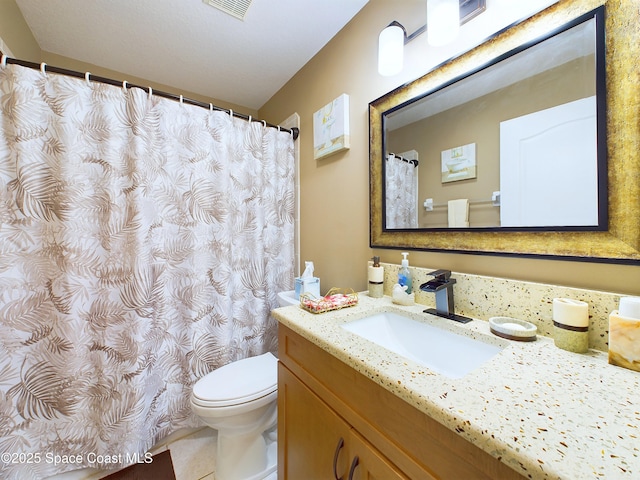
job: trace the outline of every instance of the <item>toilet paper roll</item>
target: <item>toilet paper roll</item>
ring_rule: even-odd
[[[553,298],[553,320],[557,323],[573,327],[588,327],[589,323],[588,308],[588,304],[582,301],[565,298]]]
[[[640,297],[635,297],[629,296],[627,297],[621,297],[619,305],[619,315],[630,318],[635,319],[640,319]]]
[[[368,281],[372,283],[382,283],[384,280],[384,271],[383,267],[377,267],[369,266],[368,269]]]

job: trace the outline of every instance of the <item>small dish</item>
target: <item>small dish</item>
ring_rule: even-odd
[[[498,317],[491,317],[489,320],[491,332],[497,336],[511,340],[520,341],[535,341],[536,339],[537,327],[532,323],[510,317],[502,316]]]

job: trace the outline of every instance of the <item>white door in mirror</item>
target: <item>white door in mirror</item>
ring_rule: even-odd
[[[501,206],[500,219],[502,227],[538,226],[542,227],[559,226],[598,226],[598,184],[596,122],[596,97],[592,96],[506,121],[500,123],[500,178]]]

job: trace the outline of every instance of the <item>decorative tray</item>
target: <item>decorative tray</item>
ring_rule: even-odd
[[[309,293],[304,293],[300,295],[300,307],[309,312],[316,314],[340,309],[357,305],[358,301],[358,295],[351,289],[332,288],[325,296],[319,298]]]

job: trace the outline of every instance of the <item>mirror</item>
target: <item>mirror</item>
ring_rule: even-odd
[[[596,258],[623,263],[639,261],[640,231],[633,219],[640,213],[638,193],[611,180],[620,177],[624,168],[638,168],[625,154],[638,158],[629,139],[639,137],[633,126],[623,127],[626,104],[615,100],[634,84],[629,76],[632,55],[626,52],[629,35],[637,33],[634,27],[614,21],[632,13],[624,6],[608,4],[605,27],[604,5],[590,12],[559,4],[500,33],[477,48],[447,62],[422,77],[370,103],[370,246],[475,253],[539,255],[572,259]],[[542,125],[582,124],[577,137],[590,140],[553,145],[548,139],[535,145],[520,158],[508,152],[522,150],[522,138],[536,137],[541,131],[538,115],[543,115]],[[562,181],[545,193],[535,179],[547,182],[562,169],[546,158],[553,154],[570,155],[579,152],[568,164]],[[414,212],[387,199],[389,184],[403,185],[403,196],[413,188],[417,193]],[[385,165],[392,160],[420,173],[412,180],[397,180],[395,171]],[[478,120],[475,125],[464,122],[480,111],[501,112],[498,121]],[[580,201],[553,195],[575,183],[580,183]],[[516,201],[516,213],[542,205],[541,212],[520,216],[504,211]],[[529,73],[527,83],[513,80],[513,70]],[[518,102],[535,89],[543,96]],[[552,210],[563,210],[559,217],[537,215]],[[410,220],[392,220],[395,215],[416,215]],[[604,55],[605,29],[607,33],[607,70]],[[533,117],[534,132],[523,130]],[[530,197],[552,201],[527,203]],[[521,132],[512,141],[509,131]],[[461,211],[456,203],[449,200],[463,201]],[[544,51],[550,45],[554,54]]]
[[[596,16],[587,16],[534,43],[504,54],[488,65],[454,80],[450,83],[382,113],[384,164],[384,220],[386,229],[418,228],[422,229],[447,228],[544,227],[552,229],[563,227],[606,228],[606,188],[597,181],[599,172],[606,176],[605,95],[604,68],[596,69],[597,55],[604,56],[604,37],[597,37]]]

